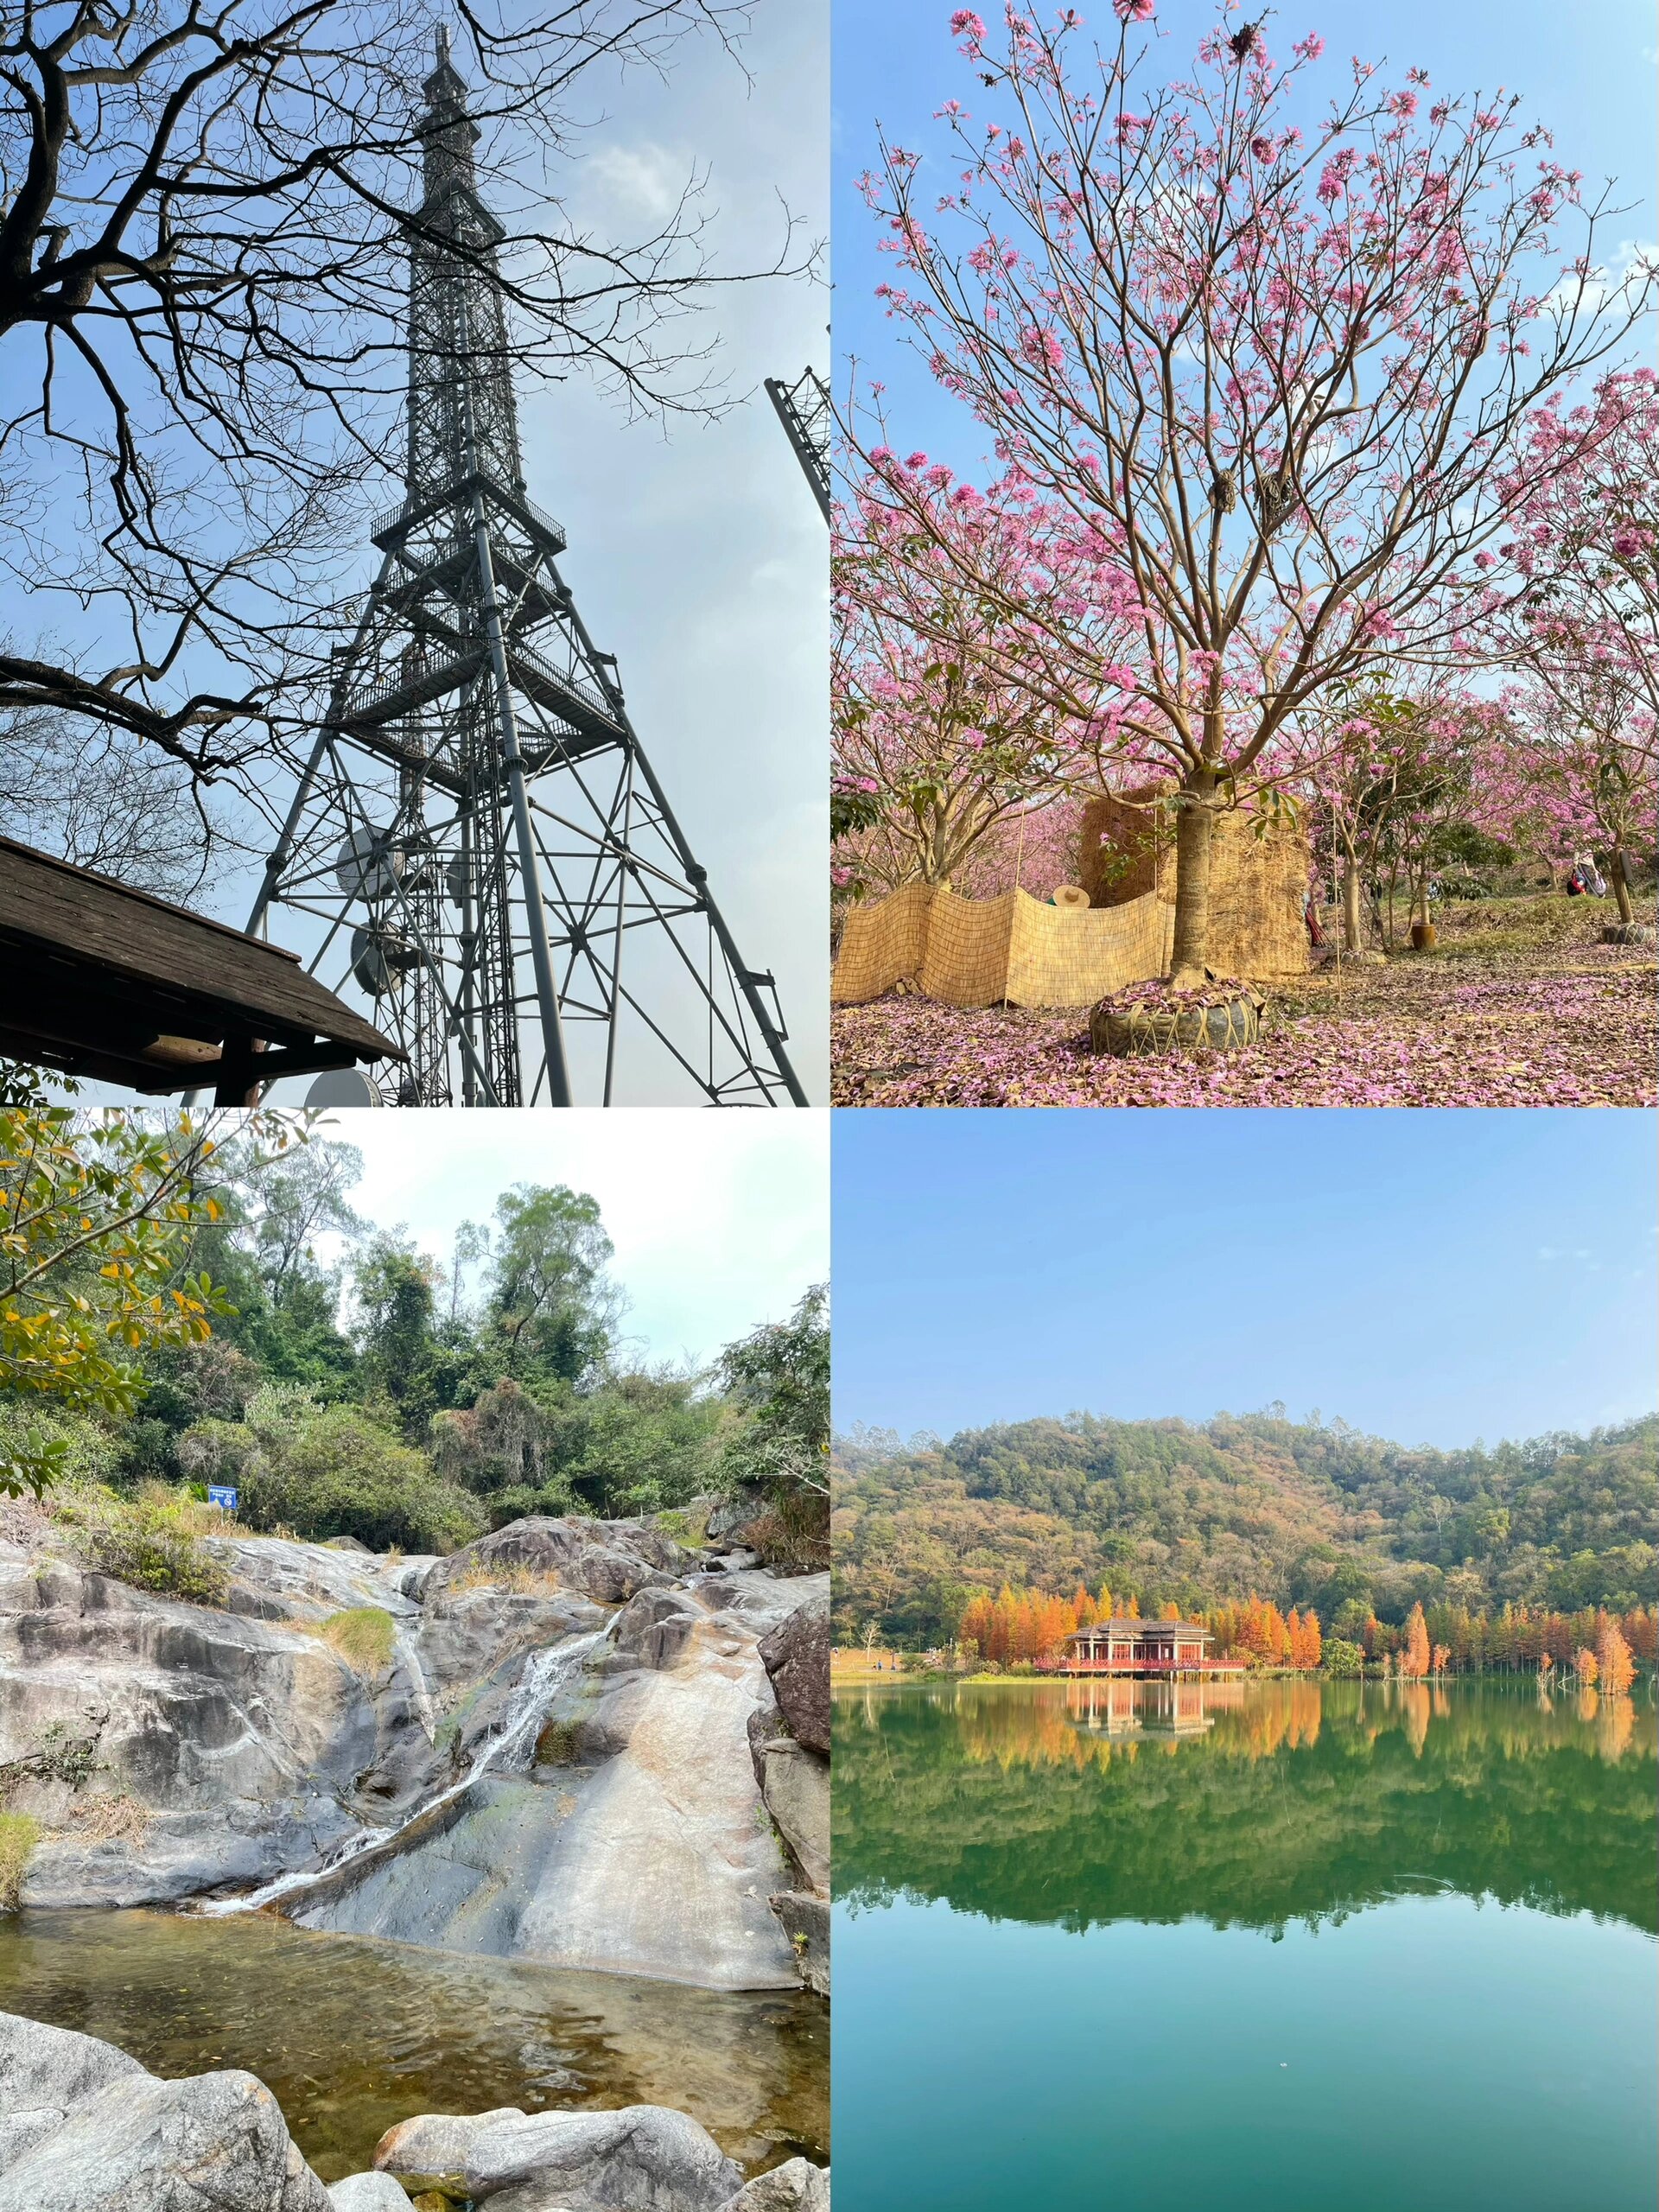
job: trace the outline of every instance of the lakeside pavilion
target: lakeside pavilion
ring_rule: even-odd
[[[1105,1673],[1132,1675],[1206,1675],[1242,1672],[1238,1665],[1214,1661],[1208,1656],[1213,1633],[1201,1624],[1185,1620],[1150,1620],[1116,1617],[1080,1628],[1065,1639],[1060,1671],[1069,1675]]]

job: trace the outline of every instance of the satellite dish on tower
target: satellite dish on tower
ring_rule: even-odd
[[[359,899],[371,903],[390,898],[395,892],[403,871],[403,855],[391,845],[391,830],[365,826],[352,830],[343,840],[336,857],[335,875],[340,892],[349,899]]]
[[[353,929],[351,944],[353,972],[360,987],[372,997],[384,996],[394,988],[397,975],[421,964],[422,956],[418,947],[385,925]]]
[[[308,1109],[376,1108],[383,1104],[379,1094],[367,1077],[358,1068],[331,1070],[318,1075],[308,1090],[305,1103]]]

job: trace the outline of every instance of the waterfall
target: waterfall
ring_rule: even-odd
[[[536,1731],[550,1705],[593,1651],[610,1639],[616,1625],[614,1618],[599,1630],[533,1652],[511,1695],[501,1726],[476,1749],[466,1774],[416,1807],[393,1826],[363,1829],[343,1843],[317,1868],[278,1876],[251,1892],[232,1899],[201,1900],[194,1910],[213,1917],[251,1911],[315,1887],[366,1855],[387,1849],[409,1830],[464,1796],[487,1774],[517,1754]]]

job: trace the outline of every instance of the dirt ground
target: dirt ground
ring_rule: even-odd
[[[1618,918],[1611,901],[1542,899],[1484,901],[1453,908],[1440,917],[1441,944],[1431,953],[1399,950],[1382,966],[1326,969],[1273,990],[1258,1044],[1227,1052],[1118,1059],[1090,1052],[1085,1012],[1000,1007],[965,1012],[909,995],[836,1011],[833,1027],[835,1103],[848,1106],[1644,1106],[1656,1103],[1656,963],[1653,949],[1602,945],[1598,932]]]

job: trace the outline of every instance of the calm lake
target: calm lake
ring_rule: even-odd
[[[254,2072],[276,2096],[296,2144],[326,2182],[367,2167],[378,2138],[394,2122],[420,2112],[472,2112],[513,2103],[528,2111],[658,2102],[690,2112],[751,2171],[803,2152],[821,2162],[828,2157],[828,2015],[819,2000],[787,1993],[730,1994],[626,1977],[559,1971],[302,1930],[266,1914],[217,1918],[140,1911],[54,1911],[0,1916],[0,2008],[110,2040],[165,2077],[234,2066]]]
[[[918,1685],[840,1691],[835,1701],[835,2125],[840,2212],[1008,2212],[1008,2207],[1144,2201],[1268,2212],[1652,2212],[1659,2175],[1656,2120],[1656,1726],[1648,1682],[1631,1698],[1540,1697],[1533,1682],[1429,1686],[1281,1681],[1183,1686],[1126,1682]]]

